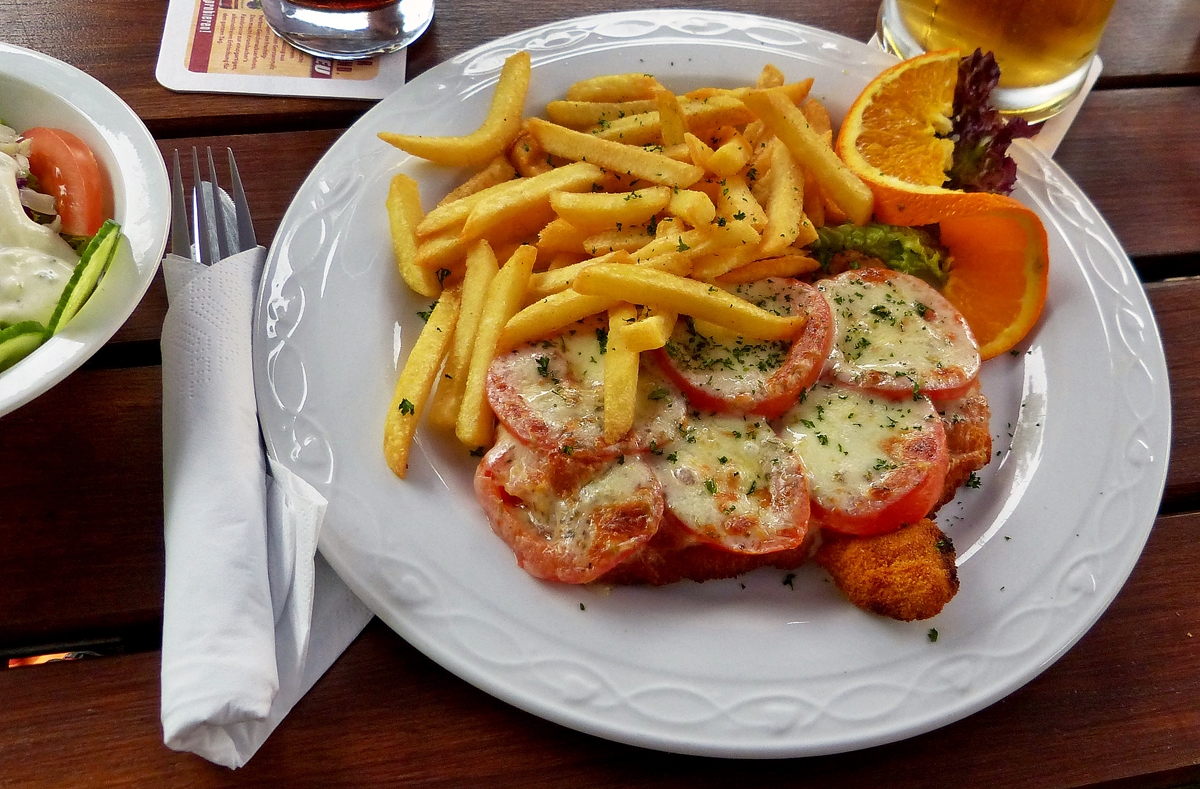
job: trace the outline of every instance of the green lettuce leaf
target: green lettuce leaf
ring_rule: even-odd
[[[948,272],[948,255],[931,233],[920,228],[895,226],[873,223],[862,226],[847,224],[818,228],[818,240],[808,247],[812,255],[826,270],[835,253],[850,250],[879,259],[890,268],[921,278],[939,289],[944,285]]]

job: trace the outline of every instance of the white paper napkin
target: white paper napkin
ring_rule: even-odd
[[[266,458],[260,437],[254,396],[250,337],[253,306],[266,251],[260,246],[207,267],[170,254],[163,261],[169,304],[162,335],[164,480],[166,564],[160,710],[166,744],[231,768],[244,765],[288,712],[370,620],[371,614],[315,550],[326,503],[320,493],[280,464]]]

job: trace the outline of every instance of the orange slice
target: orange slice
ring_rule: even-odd
[[[942,294],[963,313],[975,335],[983,359],[988,359],[1012,349],[1035,325],[1045,304],[1048,281],[1047,234],[1036,214],[1021,206],[1019,210],[997,209],[975,214],[946,217],[939,222],[942,242],[952,253],[952,265]]]
[[[904,191],[940,191],[952,162],[953,142],[945,137],[952,129],[953,98],[960,56],[956,49],[923,54],[886,70],[873,80],[855,101],[842,124],[837,143],[837,152],[849,167],[872,186],[880,185]]]
[[[1034,327],[1045,303],[1048,277],[1048,247],[1045,229],[1035,213],[1010,196],[984,192],[966,192],[943,188],[954,145],[944,137],[950,130],[959,57],[957,49],[926,53],[893,66],[874,79],[853,104],[842,125],[835,147],[841,159],[873,190],[876,221],[906,226],[939,224],[942,243],[949,249],[952,259],[944,294],[963,314],[975,334],[984,360],[1011,349]]]

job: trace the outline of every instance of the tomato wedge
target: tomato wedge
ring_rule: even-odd
[[[829,302],[834,324],[834,343],[830,360],[834,376],[841,382],[873,390],[897,399],[920,393],[940,401],[964,396],[977,377],[981,362],[979,349],[964,317],[947,299],[918,277],[883,268],[863,268],[847,271],[819,282],[817,287]]]
[[[500,422],[523,444],[537,451],[572,456],[582,459],[610,458],[636,450],[632,436],[615,444],[605,441],[603,422],[603,350],[596,330],[605,326],[592,320],[574,325],[553,339],[528,343],[498,357],[490,364],[486,384],[486,392],[489,403]]]
[[[624,561],[642,547],[657,532],[664,513],[663,495],[652,471],[636,456],[623,456],[615,460],[587,462],[547,456],[526,447],[501,428],[495,446],[489,451],[475,473],[475,492],[495,533],[513,550],[519,566],[537,578],[575,584],[592,582]]]
[[[808,533],[809,498],[802,466],[790,449],[780,441],[765,418],[690,412],[679,428],[679,438],[664,448],[651,451],[648,461],[661,485],[669,511],[697,541],[734,553],[763,554],[793,549],[803,544]]]
[[[792,406],[802,391],[816,381],[829,354],[833,340],[831,315],[825,299],[810,285],[792,279],[772,278],[729,289],[752,303],[782,315],[808,315],[806,327],[793,342],[750,340],[692,320],[680,319],[668,345],[656,352],[658,362],[666,373],[686,394],[691,405],[698,410],[759,414],[771,419],[779,416]]]
[[[104,184],[99,165],[91,149],[76,135],[60,129],[36,127],[21,133],[24,138],[31,140],[30,171],[37,179],[40,191],[54,197],[57,211],[62,220],[62,233],[75,236],[93,236],[104,222]]]
[[[842,533],[863,535],[887,532],[916,522],[927,515],[941,497],[950,459],[943,422],[929,398],[894,400],[876,393],[837,383],[822,383],[808,393],[807,398],[783,417],[781,438],[795,449],[805,465],[814,517],[822,526]]]

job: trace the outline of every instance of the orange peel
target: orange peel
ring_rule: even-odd
[[[956,49],[928,53],[897,64],[878,75],[855,101],[843,122],[835,147],[839,156],[870,188],[875,198],[875,220],[899,226],[939,225],[941,241],[951,253],[951,263],[943,294],[963,313],[976,337],[984,360],[1014,348],[1036,324],[1046,301],[1049,268],[1048,237],[1039,217],[1022,203],[1005,195],[986,192],[966,192],[943,187],[954,144],[944,136],[950,131],[959,54]]]

